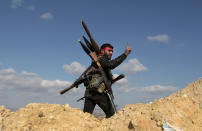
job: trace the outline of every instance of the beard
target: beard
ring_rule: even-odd
[[[104,56],[107,57],[108,60],[111,60],[112,55],[108,55],[107,53],[104,53]]]
[[[112,55],[108,55],[108,59],[111,60]]]

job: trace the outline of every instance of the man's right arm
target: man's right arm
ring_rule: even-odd
[[[100,63],[101,64],[103,68],[113,69],[120,65],[126,58],[127,56],[124,52],[123,54],[116,58],[112,60],[108,60],[107,57],[104,56],[99,59]]]
[[[126,58],[130,53],[131,52],[131,48],[127,45],[129,44],[127,44],[125,51],[123,54],[112,60],[109,60],[105,57],[104,56],[99,59],[101,60],[99,60],[103,68],[106,68],[113,69],[120,65]]]

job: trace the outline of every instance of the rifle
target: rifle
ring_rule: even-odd
[[[65,93],[71,89],[75,87],[77,87],[85,81],[85,73],[89,70],[91,66],[90,66],[81,74],[83,75],[79,75],[81,76],[70,86],[60,91],[60,93],[61,95]],[[117,81],[125,77],[122,73],[121,75],[120,75],[114,79],[113,79],[111,83],[113,84]]]
[[[60,92],[61,95],[73,88],[76,87],[77,87],[82,83],[85,81],[85,75],[87,71],[92,67],[90,65],[80,76],[72,85],[66,88],[61,91]]]

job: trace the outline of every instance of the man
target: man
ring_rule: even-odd
[[[91,64],[92,68],[86,73],[86,80],[84,84],[86,86],[85,97],[84,109],[82,110],[85,112],[91,113],[92,114],[96,104],[105,112],[107,118],[111,117],[115,112],[112,104],[109,97],[108,96],[105,91],[106,89],[104,83],[102,79],[101,73],[98,68],[96,64],[94,62]],[[102,45],[100,49],[100,54],[98,58],[101,65],[106,75],[107,78],[111,83],[112,79],[112,75],[111,70],[115,68],[121,64],[131,52],[131,48],[127,45],[124,53],[118,57],[112,60],[111,61],[111,57],[113,53],[113,46],[110,44],[106,43]],[[112,94],[112,89],[111,92]]]

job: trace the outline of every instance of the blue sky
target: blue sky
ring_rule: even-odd
[[[114,45],[114,53],[112,59],[123,53],[128,42],[131,47],[132,51],[122,65],[113,71],[114,76],[123,73],[126,77],[113,86],[114,93],[116,98],[115,102],[120,108],[127,104],[134,104],[138,102],[148,102],[158,98],[166,96],[182,88],[193,81],[201,77],[202,57],[201,49],[202,33],[202,2],[198,0],[180,0],[176,1],[172,0],[166,1],[159,0],[149,1],[122,0],[110,1],[104,0],[100,1],[90,0],[62,0],[58,1],[54,0],[1,0],[0,3],[0,70],[0,104],[12,109],[16,109],[24,106],[29,103],[38,102],[43,103],[70,104],[72,107],[83,108],[83,102],[76,103],[76,100],[83,96],[85,90],[82,84],[78,89],[74,89],[63,95],[59,95],[59,91],[70,85],[88,66],[91,62],[90,58],[83,51],[76,40],[82,39],[82,35],[86,35],[82,27],[80,20],[81,18],[85,21],[93,36],[99,45],[107,42]]]

